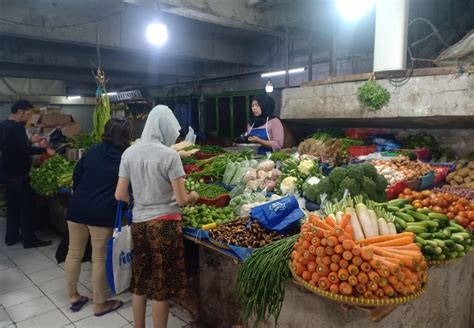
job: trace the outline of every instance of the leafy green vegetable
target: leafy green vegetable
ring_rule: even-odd
[[[290,158],[291,156],[291,155],[283,151],[279,151],[272,153],[272,155],[270,156],[270,160],[275,161],[275,162],[278,161],[282,162]]]
[[[390,93],[383,87],[378,84],[373,80],[369,80],[362,85],[358,90],[358,98],[361,104],[367,107],[371,110],[376,111],[381,109],[385,105],[389,102],[390,98]]]
[[[210,199],[215,198],[224,194],[226,194],[229,192],[224,188],[216,185],[208,184],[199,184],[195,189],[195,190],[199,195],[201,197]]]
[[[218,154],[226,152],[224,150],[224,149],[218,146],[212,146],[206,145],[204,146],[200,146],[200,150],[202,153],[211,154]]]
[[[55,156],[47,160],[39,167],[31,170],[30,174],[31,180],[31,186],[36,193],[45,196],[51,196],[57,193],[57,192],[60,187],[70,187],[72,180],[72,173],[74,169],[75,163],[67,160],[59,155],[55,155]]]
[[[87,150],[92,147],[96,143],[92,134],[88,133],[83,133],[78,136],[67,138],[67,141],[72,148],[79,149],[85,149]]]

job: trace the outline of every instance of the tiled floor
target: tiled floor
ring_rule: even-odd
[[[90,302],[80,312],[74,313],[69,310],[68,299],[64,292],[64,264],[56,265],[55,254],[59,239],[56,235],[49,233],[40,233],[41,238],[54,240],[53,246],[34,249],[25,249],[19,244],[8,247],[4,244],[5,219],[0,218],[0,327],[36,328],[71,327],[83,328],[88,327],[133,327],[131,294],[126,293],[116,297],[126,304],[119,310],[101,317],[94,317],[93,312],[93,306]],[[191,317],[179,308],[173,307],[168,322],[168,328],[190,327]],[[83,263],[80,279],[79,292],[91,298],[91,263]],[[149,304],[147,310],[146,327],[152,327],[151,307]]]

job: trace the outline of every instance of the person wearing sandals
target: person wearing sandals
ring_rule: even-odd
[[[180,125],[172,112],[167,106],[158,105],[149,113],[140,141],[126,150],[122,157],[115,199],[130,202],[128,190],[131,184],[133,195],[133,214],[132,231],[133,247],[131,288],[133,295],[133,306],[134,328],[145,328],[145,313],[147,298],[152,300],[153,327],[166,328],[169,311],[168,299],[184,295],[186,283],[183,242],[180,206],[194,203],[199,197],[196,192],[186,193],[184,185],[185,172],[178,153],[170,147],[179,136]]]
[[[66,292],[71,304],[70,309],[74,312],[80,311],[84,305],[88,303],[89,298],[79,294],[77,288],[81,267],[81,263],[90,235],[92,248],[92,280],[94,313],[97,317],[118,309],[124,304],[120,301],[114,300],[107,300],[108,283],[106,277],[106,267],[107,243],[113,232],[117,203],[114,197],[114,193],[117,182],[121,156],[130,143],[132,134],[130,121],[112,118],[107,122],[104,131],[102,142],[90,148],[75,166],[73,177],[73,194],[70,200],[67,214],[69,235],[69,248],[65,263],[66,283]]]

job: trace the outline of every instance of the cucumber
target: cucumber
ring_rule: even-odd
[[[423,253],[426,254],[433,254],[434,252],[434,251],[433,247],[429,245],[425,245],[424,247],[423,245]]]
[[[418,236],[424,239],[431,239],[433,238],[432,233],[422,233]]]
[[[465,252],[467,253],[471,251],[472,249],[473,248],[469,245],[465,245]]]
[[[400,211],[400,208],[396,206],[393,206],[389,205],[388,207],[387,205],[387,209],[390,213],[391,212],[395,213]]]
[[[437,239],[445,239],[447,238],[444,233],[440,232],[435,232],[434,234],[433,232],[433,237]]]
[[[430,212],[428,215],[429,218],[432,219],[438,219],[442,220],[449,221],[449,218],[445,215],[440,213]]]
[[[438,246],[437,248],[436,246],[433,250],[433,252],[435,255],[439,255],[443,253],[443,252],[442,248]]]
[[[415,218],[415,220],[422,221],[429,221],[430,219],[427,215],[413,211],[407,210],[405,212]]]
[[[464,252],[458,252],[457,255],[458,258],[461,257],[465,256],[467,254]]]
[[[435,260],[444,260],[446,259],[446,255],[444,254],[439,254],[435,256]]]
[[[453,251],[455,252],[449,252],[446,256],[447,259],[455,259],[457,256],[457,252]]]
[[[427,244],[428,245],[432,247],[434,249],[436,247],[438,247],[438,245],[435,241],[431,240],[426,240]]]
[[[444,241],[442,240],[437,239],[433,239],[434,243],[435,241],[439,247],[444,247],[446,246]]]
[[[426,221],[412,222],[406,224],[409,226],[419,226],[424,227],[428,229],[429,228],[434,228],[434,229],[438,228],[438,223],[434,221],[429,221],[430,220]]]
[[[401,199],[396,199],[388,201],[387,205],[388,204],[390,206],[402,207],[403,206],[410,203],[410,200],[408,199],[403,199],[399,198]]]
[[[450,227],[455,228],[459,231],[453,231],[451,228],[450,230],[454,232],[465,232],[466,230],[462,226],[458,224],[453,221],[450,221],[449,224]]]
[[[449,229],[450,228],[446,228],[443,230],[443,234],[448,238],[451,237],[452,233]]]
[[[469,239],[471,236],[471,234],[467,232],[461,232],[457,233],[454,233],[453,236],[460,236],[464,238],[462,239]]]
[[[455,249],[457,252],[461,252],[465,251],[465,247],[463,245],[459,244],[455,244]]]
[[[448,228],[452,233],[456,233],[461,232],[463,231],[461,230],[460,229],[456,227],[448,226]]]
[[[411,225],[406,227],[405,231],[412,232],[416,234],[423,233],[427,232],[427,229],[421,226]]]
[[[451,240],[455,242],[455,243],[459,243],[459,244],[463,243],[464,239],[462,236],[458,236],[454,234],[451,236]]]
[[[405,231],[403,230],[405,229],[401,227],[398,223],[399,222],[394,221],[395,226],[398,233]]]
[[[407,223],[403,220],[397,217],[394,218],[396,224],[397,223],[403,230],[406,229],[407,225]]]
[[[454,250],[455,248],[456,243],[450,239],[448,239],[444,241],[446,246],[449,250]]]
[[[417,212],[427,215],[431,213],[433,213],[427,208],[419,208],[418,207]]]
[[[402,210],[403,211],[409,210],[414,211],[418,210],[414,207],[410,205],[405,205]]]
[[[415,236],[415,242],[418,244],[423,246],[427,244],[427,242],[422,238],[418,236]]]
[[[413,217],[406,213],[401,212],[397,212],[393,214],[396,216],[397,216],[397,217],[402,219],[407,222],[415,222],[415,219]]]

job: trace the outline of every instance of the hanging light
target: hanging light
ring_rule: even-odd
[[[156,13],[157,11],[156,17],[157,17],[156,21],[148,25],[146,32],[147,39],[152,45],[157,46],[163,46],[167,42],[168,38],[168,30],[165,24],[161,22],[161,18],[162,14],[161,15],[160,1],[158,0],[156,2]]]
[[[354,21],[362,17],[365,13],[369,11],[374,4],[375,0],[336,0],[336,4],[341,16],[349,21]]]
[[[266,82],[265,91],[268,93],[272,93],[274,88],[274,87],[270,80],[268,80],[267,84]]]
[[[148,25],[146,33],[148,41],[153,45],[156,46],[161,46],[165,44],[167,42],[168,38],[168,30],[166,25],[161,23],[156,22],[149,25]]]

